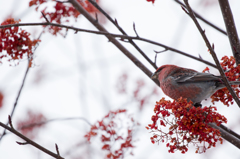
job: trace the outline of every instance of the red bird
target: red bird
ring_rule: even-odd
[[[208,98],[218,90],[223,88],[226,87],[221,77],[222,76],[216,76],[212,74],[208,73],[204,73],[198,72],[192,69],[184,68],[173,65],[164,65],[160,67],[156,70],[156,72],[152,75],[151,79],[158,79],[160,83],[160,86],[164,93],[171,98],[176,100],[180,98],[181,97],[193,102],[195,106],[201,106],[201,101]],[[233,85],[239,85],[240,81],[231,81],[230,84]]]

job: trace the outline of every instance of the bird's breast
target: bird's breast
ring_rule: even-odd
[[[191,100],[194,103],[196,103],[200,102],[205,99],[210,97],[215,91],[216,85],[215,87],[214,83],[205,83],[183,82],[179,83],[175,81],[171,78],[161,82],[161,87],[164,93],[171,98],[176,100],[180,98],[180,97],[185,98],[189,101]]]

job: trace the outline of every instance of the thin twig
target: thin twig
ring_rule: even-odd
[[[30,63],[33,57],[32,57],[33,55],[30,57],[28,57],[28,63],[26,71],[24,75],[24,77],[20,88],[15,101],[13,108],[10,115],[11,119],[13,117],[17,104],[22,91],[23,87],[25,83],[26,78],[30,68],[29,65],[30,67]],[[6,130],[5,128],[0,138],[0,143],[2,139],[6,134]],[[37,43],[34,48],[33,51],[33,53],[35,52],[38,46],[38,43]],[[41,37],[44,31],[44,28],[43,31],[42,31],[37,39],[39,40]],[[9,121],[5,124],[8,125]],[[11,124],[10,126],[12,127]]]
[[[23,126],[18,128],[18,130],[20,130],[33,127],[38,126],[45,124],[47,124],[51,122],[60,121],[75,120],[82,120],[86,122],[90,127],[91,125],[91,123],[86,119],[82,117],[70,117],[68,118],[60,118],[52,119],[45,121],[44,121],[33,123],[26,125]]]
[[[155,58],[154,63],[156,64],[157,59],[157,55],[160,53],[162,53],[167,51],[169,50],[165,48],[164,50],[160,51],[154,51],[155,53]]]
[[[25,82],[27,75],[29,71],[29,64],[28,62],[27,68],[25,72],[23,80],[21,86],[19,90],[16,98],[15,101],[13,108],[11,112],[11,115],[9,116],[13,117],[15,111],[16,105],[17,107],[18,100],[20,96]],[[4,137],[6,133],[6,129],[5,128],[0,138],[0,143],[3,137]],[[6,124],[7,126],[9,122],[7,122]]]
[[[47,23],[51,23],[49,21],[43,12],[41,12],[42,16],[43,16]]]
[[[59,156],[60,156],[59,149],[57,144],[55,144],[56,151],[58,155]]]
[[[240,64],[240,44],[238,35],[237,30],[235,25],[233,16],[231,10],[228,0],[219,0],[219,3],[222,13],[225,24],[226,30],[227,28],[227,33],[231,47],[233,54],[234,58],[235,56],[236,63],[237,65]]]
[[[151,40],[135,36],[131,36],[125,35],[114,34],[104,31],[95,31],[91,30],[83,29],[78,28],[65,25],[54,23],[18,23],[20,24],[16,24],[4,25],[0,26],[0,28],[5,28],[17,26],[37,26],[41,25],[45,26],[50,25],[65,28],[73,30],[74,30],[76,34],[78,31],[82,32],[93,33],[93,34],[109,36],[121,38],[121,39],[136,40],[142,41],[155,45],[160,46],[166,49],[180,54],[206,64],[215,68],[218,68],[212,63],[207,61],[200,58],[196,57],[192,55],[176,49],[165,45]]]
[[[27,142],[23,144],[27,144],[26,143],[31,145],[42,151],[51,156],[57,159],[64,159],[63,157],[59,156],[59,155],[52,152],[40,145],[28,138],[17,131],[15,129],[8,126],[1,122],[0,121],[0,126],[4,128],[5,129],[6,129],[11,132],[17,136],[21,138],[25,141]],[[16,142],[21,145],[22,143],[20,142]]]
[[[8,122],[11,128],[14,129],[12,124],[11,117],[12,116],[8,116]]]
[[[27,142],[20,142],[16,141],[17,144],[22,145],[27,145],[29,143]]]
[[[17,96],[15,101],[10,117],[11,115],[11,119],[13,116],[15,111],[16,105],[17,107],[18,100],[21,94],[23,87],[25,83],[26,78],[29,71],[29,65],[27,65],[27,68],[25,73],[24,76],[22,83]]]
[[[97,1],[89,0],[88,0],[91,4],[101,12],[108,20],[114,24],[123,35],[127,35],[127,33],[121,28],[117,22],[116,18],[114,21],[97,3],[95,2]],[[137,45],[137,44],[130,39],[129,40],[129,41],[139,52],[156,70],[157,68],[156,64],[151,61],[146,55]],[[134,30],[135,32],[136,34],[136,30]]]
[[[193,11],[196,17],[201,20],[207,24],[220,32],[225,35],[227,35],[226,31],[223,30],[210,22],[204,18],[199,14],[194,11]],[[180,4],[180,5],[185,7],[185,5],[181,2],[178,0],[173,0],[177,3]]]
[[[215,52],[211,46],[211,45],[203,30],[197,20],[188,2],[188,0],[184,0],[184,1],[186,5],[186,7],[189,13],[190,18],[191,17],[203,38],[213,58],[215,62],[220,73],[224,83],[231,94],[233,98],[239,107],[240,107],[240,101],[236,94],[233,90],[229,83],[229,82],[222,68]]]
[[[152,72],[140,61],[128,50],[116,39],[111,35],[106,35],[107,39],[113,44],[125,55],[141,70],[150,78],[151,78]],[[102,31],[108,33],[108,31],[93,18],[76,0],[69,0],[69,1],[74,7],[80,13],[91,23],[100,31]],[[152,80],[158,85],[159,85],[159,81],[157,80]]]
[[[136,26],[134,22],[133,24],[133,29],[137,37],[139,37],[139,36],[136,30]]]

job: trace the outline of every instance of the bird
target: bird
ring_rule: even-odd
[[[217,91],[222,88],[226,87],[221,76],[217,76],[209,73],[204,73],[191,69],[168,64],[169,65],[163,65],[160,67],[153,73],[151,77],[152,79],[156,79],[159,81],[161,89],[166,95],[175,100],[177,100],[181,97],[186,98],[188,102],[192,101],[195,107],[202,107],[201,102],[206,99],[208,98]],[[239,85],[240,81],[229,81],[230,85]]]

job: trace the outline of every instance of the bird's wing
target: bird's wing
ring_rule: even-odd
[[[220,76],[216,76],[208,73],[192,72],[189,72],[185,73],[180,73],[175,74],[174,79],[175,81],[180,83],[187,82],[194,82],[209,81],[222,81]]]

